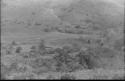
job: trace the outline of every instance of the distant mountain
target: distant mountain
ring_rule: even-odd
[[[89,34],[87,33],[89,30],[90,34],[94,31],[96,33],[98,29],[104,30],[108,28],[116,28],[115,31],[115,33],[118,29],[117,37],[119,37],[119,34],[120,36],[122,32],[121,32],[124,26],[124,8],[118,5],[121,3],[117,4],[116,0],[112,1],[114,0],[107,1],[109,0],[64,0],[66,1],[60,0],[38,0],[38,2],[35,0],[34,0],[35,2],[24,0],[17,0],[19,1],[11,0],[6,0],[4,1],[9,1],[7,5],[6,3],[6,7],[3,8],[1,12],[2,12],[2,31],[8,31],[3,33],[7,33],[9,32],[13,33],[15,32],[19,34],[19,30],[22,35],[23,30],[26,30],[25,33],[29,32],[28,36],[29,35],[32,36],[32,34],[30,33],[34,32],[34,34],[40,34],[42,32],[42,28],[50,28],[50,30],[56,30],[60,33],[73,34]],[[112,37],[112,34],[111,33],[109,38]],[[86,27],[90,27],[90,29],[87,29]],[[39,31],[40,33],[38,33],[38,29]],[[37,30],[37,33],[36,32],[35,30]],[[113,35],[116,36],[114,33]],[[19,3],[20,5],[17,4]],[[84,27],[85,27],[85,28],[81,28]],[[30,28],[32,29],[27,29]]]
[[[111,2],[102,0],[79,0],[78,2],[74,3],[67,7],[63,6],[61,6],[54,8],[56,15],[63,21],[70,22],[68,23],[74,24],[78,24],[82,23],[86,21],[89,21],[100,24],[102,26],[107,28],[108,27],[115,27],[122,23],[123,25],[123,18],[124,14],[123,10],[124,11],[122,7],[118,6],[115,4]]]
[[[2,15],[8,18],[17,19],[22,19],[27,22],[36,21],[43,23],[48,23],[55,22],[53,23],[60,21],[66,22],[71,24],[75,24],[84,25],[84,22],[90,22],[97,23],[104,27],[113,27],[117,26],[122,23],[123,25],[123,21],[124,11],[122,7],[116,5],[117,2],[112,2],[112,0],[107,1],[103,0],[76,0],[78,1],[72,0],[67,0],[63,1],[53,0],[52,1],[48,0],[41,0],[43,1],[37,0],[38,1],[34,0],[26,1],[18,0],[14,0],[12,1],[6,0],[10,6],[3,10]],[[31,14],[34,13],[35,15]]]

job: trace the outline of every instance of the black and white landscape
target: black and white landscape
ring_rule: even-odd
[[[125,68],[124,59],[124,49],[125,51],[124,42],[124,0],[1,0],[1,80],[32,80],[36,79],[56,80],[54,79],[61,80],[93,80],[104,79],[108,80],[109,79],[114,80],[118,79],[123,80],[125,79],[125,75],[124,66]]]

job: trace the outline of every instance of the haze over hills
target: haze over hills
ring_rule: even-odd
[[[80,24],[84,26],[85,24],[83,23],[87,20],[91,20],[93,22],[98,23],[102,26],[104,26],[101,28],[108,27],[117,27],[120,23],[122,28],[123,26],[123,20],[124,12],[123,7],[117,6],[116,2],[117,0],[111,0],[107,1],[103,0],[81,0],[83,1],[78,0],[74,2],[73,0],[66,0],[62,2],[57,0],[51,0],[53,1],[47,0],[35,0],[31,1],[13,0],[5,0],[6,3],[7,1],[8,7],[6,5],[6,7],[2,9],[2,19],[3,21],[7,21],[7,23],[10,23],[9,25],[9,27],[4,25],[3,32],[5,28],[6,29],[5,31],[8,31],[7,33],[9,32],[8,28],[10,29],[12,26],[12,29],[15,28],[14,24],[11,24],[12,23],[17,22],[22,22],[27,23],[23,26],[21,25],[22,28],[20,29],[25,30],[23,29],[28,30],[29,29],[25,29],[26,24],[32,24],[36,22],[42,24],[42,26],[37,28],[39,29],[38,30],[42,27],[47,25],[50,26],[54,26],[58,25],[63,22],[69,24],[73,25],[76,24]],[[30,28],[34,27],[33,30],[35,27],[36,26],[32,26],[28,28]],[[114,2],[114,1],[115,1],[115,5]],[[110,3],[108,2],[110,1]],[[66,5],[67,3],[67,7]],[[25,31],[27,32],[29,31]],[[39,32],[41,32],[40,30]],[[18,29],[17,30],[18,32]],[[11,31],[10,32],[11,34]]]

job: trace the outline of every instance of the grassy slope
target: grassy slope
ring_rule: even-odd
[[[41,9],[37,8],[38,6],[35,5],[31,7],[29,10],[29,7],[19,8],[8,8],[8,10],[4,9],[2,13],[3,18],[12,20],[12,22],[10,21],[9,20],[10,24],[6,24],[3,26],[2,27],[2,41],[7,43],[13,40],[21,41],[22,42],[26,41],[28,42],[32,40],[36,40],[40,38],[43,38],[49,42],[49,40],[55,40],[56,42],[56,39],[64,39],[65,41],[65,38],[77,38],[78,36],[79,35],[69,34],[63,34],[55,32],[51,33],[47,33],[41,32],[42,27],[45,27],[45,25],[39,26],[33,26],[35,25],[29,26],[27,28],[27,20],[32,20],[32,19],[34,20],[30,22],[33,23],[37,21],[40,22],[42,22],[42,24],[49,24],[51,26],[55,26],[55,23],[58,24],[57,20],[58,21],[63,20],[65,22],[74,23],[79,21],[79,17],[81,20],[81,16],[84,14],[86,14],[84,10],[89,10],[89,14],[90,12],[93,13],[89,15],[91,15],[95,14],[99,11],[102,15],[102,9],[98,8],[98,2],[93,4],[87,0],[85,0],[86,2],[83,1],[79,7],[80,2],[79,4],[75,4],[69,7],[69,9],[73,7],[74,8],[75,8],[74,12],[77,11],[82,11],[78,9],[80,7],[84,4],[85,4],[83,8],[82,14],[76,13],[75,14],[71,12],[72,13],[64,12],[57,14],[58,15],[60,19],[58,19],[52,14],[48,12],[49,13],[45,13],[46,11],[42,8],[43,11],[41,11],[39,14],[39,10],[41,10]],[[119,29],[119,28],[118,24],[121,22],[123,23],[123,19],[122,21],[123,15],[122,9],[118,10],[118,12],[116,8],[114,9],[114,7],[113,5],[111,6],[110,7],[108,3],[108,5],[111,9],[108,9],[109,10],[105,13],[110,15],[107,16],[109,17],[101,16],[101,18],[97,16],[94,21],[100,23],[101,23],[102,27],[112,27],[112,24],[109,24],[112,22],[116,29],[118,28],[121,32],[122,29]],[[114,69],[111,73],[108,70],[106,73],[106,69],[105,71],[101,71],[99,70],[98,72],[96,71],[89,71],[85,72],[84,70],[82,73],[82,71],[74,73],[71,73],[77,75],[77,77],[82,78],[88,78],[88,74],[91,77],[95,72],[96,75],[101,75],[98,73],[99,71],[101,74],[101,72],[106,74],[107,72],[107,75],[111,75],[114,71],[115,72]],[[35,12],[33,11],[37,12],[37,16],[33,17],[29,12],[33,12],[31,11]],[[12,23],[16,21],[14,20],[20,21],[24,21],[24,23],[22,24],[18,24]],[[114,35],[118,35],[116,36],[119,37],[119,34],[120,36],[122,32],[118,33]],[[104,24],[101,20],[104,18],[107,20],[103,20],[106,22]],[[92,10],[92,7],[99,10],[94,11]],[[78,17],[71,16],[70,14],[77,16]],[[99,6],[103,7],[106,5],[101,5]],[[112,12],[114,15],[111,17]],[[90,6],[91,3],[94,6]],[[112,11],[111,11],[112,9],[112,8],[115,10]],[[120,72],[122,73],[121,76],[123,73],[123,71]],[[122,25],[120,28],[123,28]],[[74,20],[74,21],[71,20],[75,19]],[[35,6],[36,10],[34,7]],[[118,74],[120,73],[119,71]],[[82,76],[85,75],[84,77]],[[107,8],[105,9],[107,10]],[[95,11],[96,13],[94,13]],[[49,14],[49,18],[48,16]],[[64,42],[63,40],[62,42]],[[104,26],[105,25],[107,26]],[[108,73],[109,72],[109,74]]]

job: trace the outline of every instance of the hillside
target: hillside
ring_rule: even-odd
[[[24,80],[27,79],[84,79],[124,79],[124,66],[125,68],[124,59],[124,17],[124,0],[65,0],[2,0],[1,13],[1,79],[15,79],[13,80],[20,79]]]

